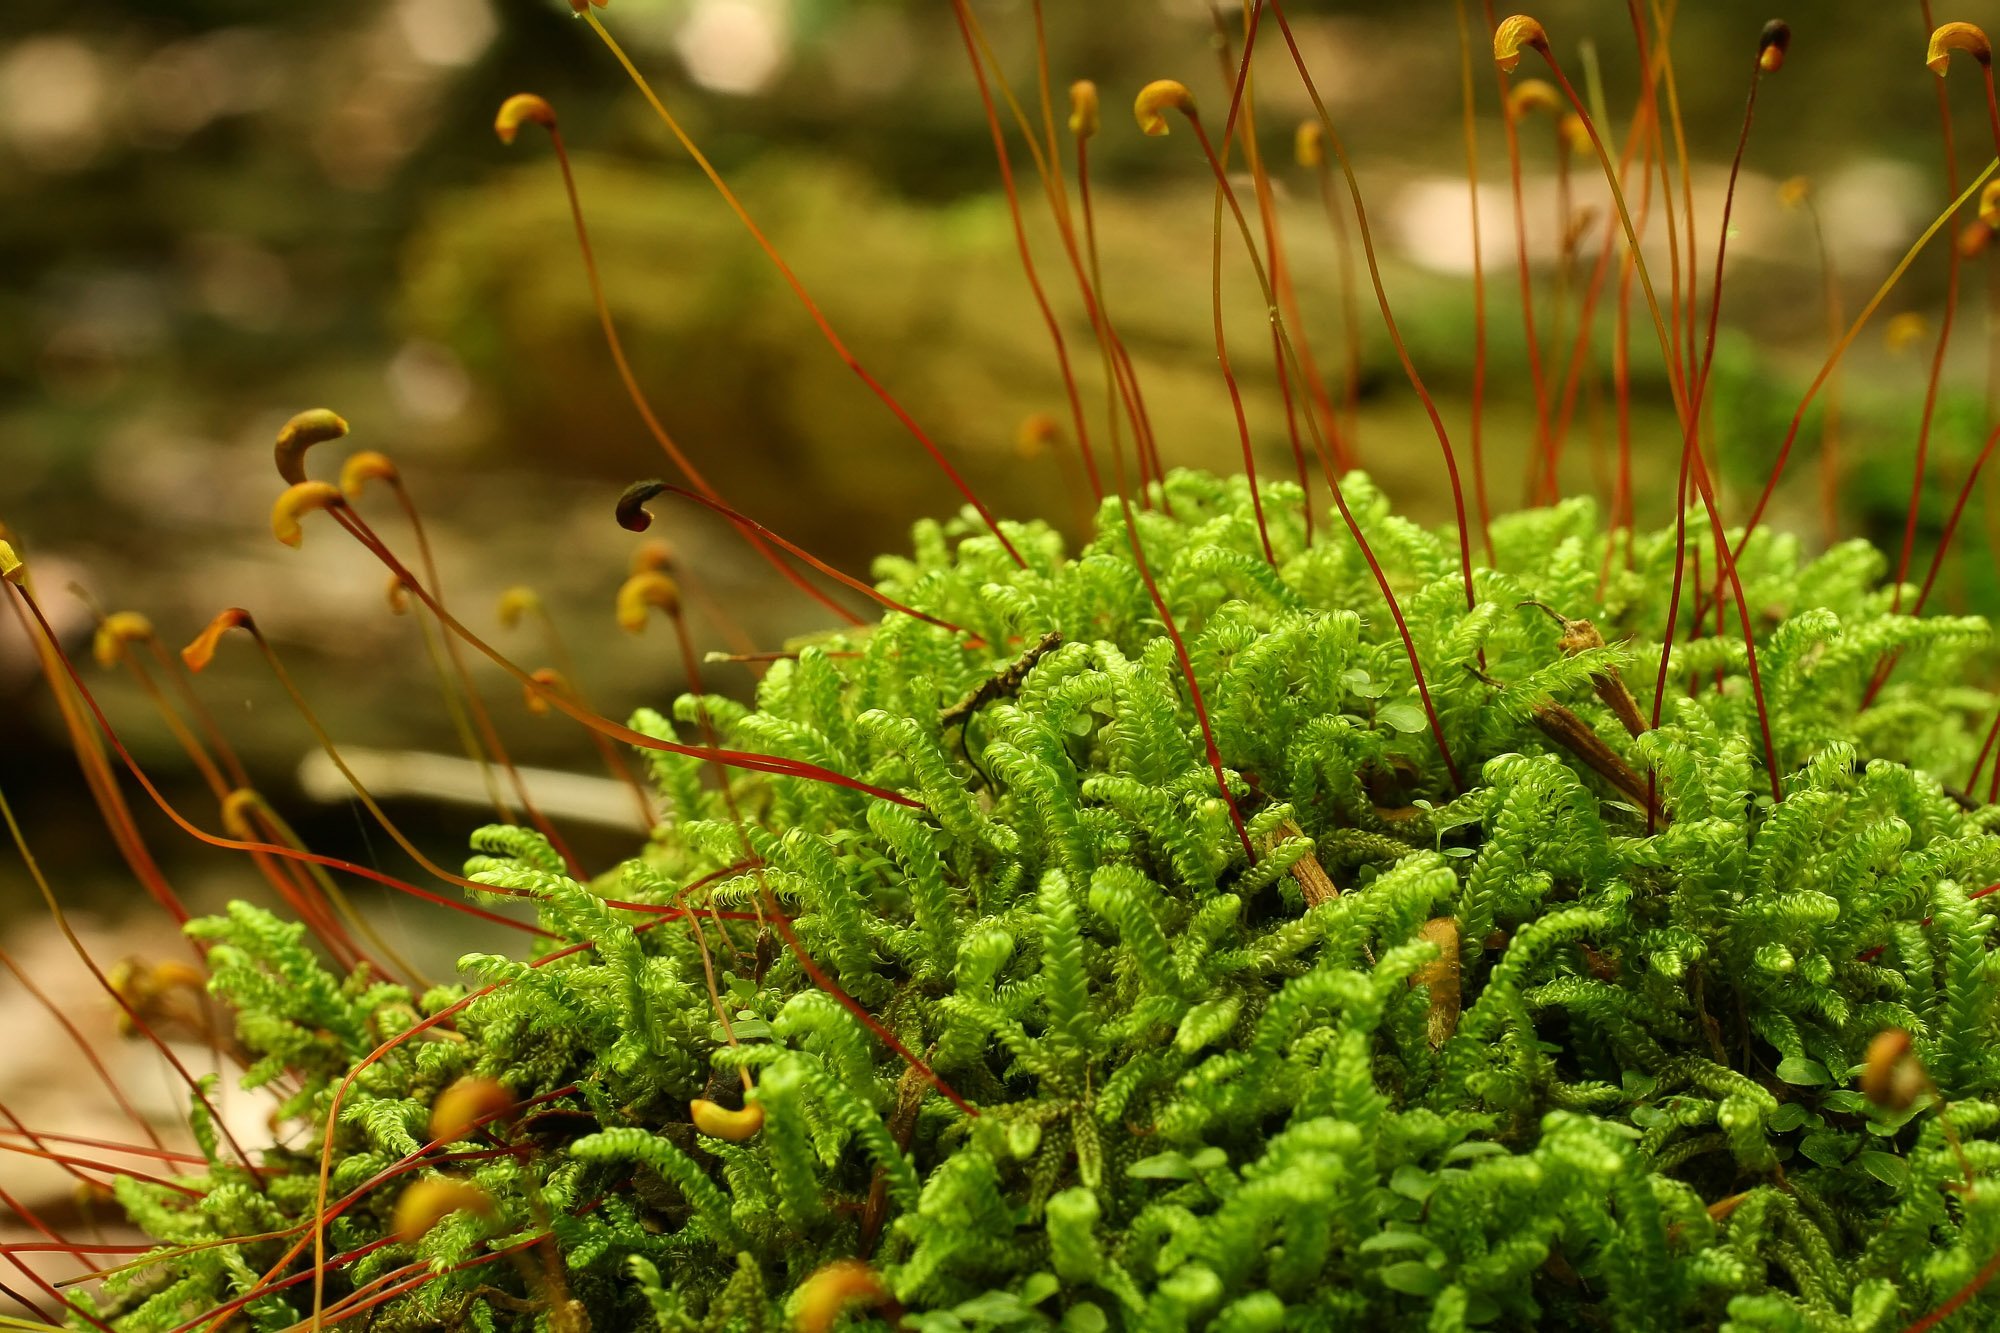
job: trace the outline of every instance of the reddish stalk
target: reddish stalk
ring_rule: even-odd
[[[1530,383],[1536,411],[1536,427],[1529,459],[1537,461],[1546,455],[1550,426],[1546,379],[1542,361],[1541,342],[1536,323],[1523,182],[1523,168],[1518,129],[1508,74],[1495,66],[1495,77],[1508,160],[1516,246],[1516,260],[1524,337],[1528,358]],[[1481,0],[1489,33],[1497,27],[1492,0]]]
[[[866,369],[840,338],[806,288],[699,147],[662,102],[631,59],[590,8],[581,14],[637,87],[646,101],[724,200],[731,211],[775,267],[837,356],[865,385],[886,406],[973,508],[1012,560],[1023,569],[1027,563],[985,503],[899,401]]]
[[[634,484],[625,491],[618,504],[618,522],[630,531],[643,532],[650,526],[651,518],[642,505],[661,494],[670,494],[700,504],[740,527],[750,530],[832,579],[870,599],[890,611],[906,615],[954,634],[968,633],[959,626],[894,599],[861,580],[846,574],[754,520],[719,502],[662,481],[650,480]],[[851,612],[842,612],[850,624],[859,625],[866,623]],[[976,637],[967,647],[980,646]]]
[[[1224,331],[1221,271],[1221,213],[1225,198],[1254,255],[1255,245],[1224,168],[1189,96],[1174,107],[1185,116],[1217,183],[1211,271],[1212,323],[1217,357],[1232,406],[1257,529],[1267,563],[1277,565],[1266,522],[1253,451],[1252,440],[1238,381],[1232,367]],[[1257,13],[1252,11],[1250,34],[1243,55],[1242,68],[1247,76]],[[1154,109],[1151,114],[1159,129],[1142,120],[1142,126],[1149,135],[1165,134],[1165,123]],[[1236,106],[1232,102],[1231,127],[1225,128],[1225,142],[1233,127]],[[1142,92],[1139,104],[1144,108],[1146,95]],[[1240,78],[1237,87],[1239,98],[1243,86]],[[1175,83],[1183,95],[1187,90]]]
[[[1469,441],[1480,535],[1490,565],[1496,561],[1490,531],[1492,518],[1485,469],[1484,442],[1484,402],[1488,367],[1487,306],[1474,83],[1474,61],[1470,27],[1465,0],[1454,0],[1461,56],[1460,69],[1463,138],[1465,150],[1472,263],[1474,314],[1474,349],[1469,420]]]
[[[621,384],[650,435],[697,491],[720,501],[720,496],[665,428],[640,385],[616,329],[585,220],[572,165],[551,107],[543,100],[527,94],[504,103],[495,128],[503,142],[511,144],[522,120],[533,120],[546,128],[562,177],[580,253],[598,322]],[[770,549],[751,536],[751,543],[771,566],[796,587],[837,613],[841,609],[827,602]]]
[[[954,0],[953,10],[974,76],[995,152],[1020,262],[1054,347],[1080,451],[1094,500],[1102,502],[1103,490],[1066,341],[1042,283],[1028,239],[1006,139],[987,81],[985,69],[966,19],[964,0]],[[1047,91],[1045,76],[1041,83],[1046,104]]]
[[[1322,124],[1325,141],[1339,164],[1353,205],[1364,254],[1381,314],[1407,378],[1423,404],[1446,465],[1458,530],[1462,577],[1468,611],[1476,604],[1472,575],[1470,528],[1456,455],[1441,416],[1408,351],[1386,294],[1361,192],[1347,154],[1296,41],[1279,0],[1270,0],[1270,9]],[[1436,735],[1442,750],[1444,741],[1440,731]]]

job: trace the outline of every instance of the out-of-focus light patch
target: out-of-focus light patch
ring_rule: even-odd
[[[47,330],[37,362],[44,388],[54,395],[75,399],[95,397],[115,387],[131,364],[155,351],[165,339],[168,326],[165,304],[157,283],[143,274],[110,272],[54,287],[43,302]]]
[[[701,86],[723,93],[746,95],[762,91],[780,71],[789,56],[792,38],[788,0],[697,0],[675,35],[675,47],[691,78]]]
[[[882,97],[899,89],[913,70],[917,54],[908,19],[900,12],[871,7],[859,9],[846,16],[826,40],[825,57],[831,77],[842,91],[860,97]]]
[[[467,66],[484,54],[498,34],[498,21],[488,0],[398,0],[394,15],[411,52],[417,59],[429,65],[451,68]]]
[[[222,321],[249,332],[266,332],[279,326],[286,317],[294,293],[290,274],[282,258],[245,237],[221,234],[195,236],[187,247],[194,299],[200,309]]]
[[[144,415],[122,423],[101,442],[93,457],[93,473],[100,493],[113,505],[148,515],[151,523],[167,530],[203,530],[231,512],[225,505],[232,496],[214,484],[216,444],[189,433],[176,422]]]
[[[469,404],[473,393],[472,380],[460,361],[448,348],[421,339],[406,342],[389,361],[384,375],[392,398],[399,411],[411,420],[425,424],[442,424],[459,416]]]
[[[265,110],[279,99],[291,78],[291,68],[267,31],[252,27],[233,27],[162,45],[139,64],[129,77],[128,128],[132,138],[144,147],[173,147],[219,118]]]
[[[17,42],[0,54],[0,129],[31,168],[47,172],[73,171],[88,165],[104,140],[107,85],[98,55],[81,40],[66,35],[48,35]]]
[[[1879,159],[1863,159],[1846,165],[1826,180],[1820,193],[1819,206],[1828,245],[1837,267],[1844,261],[1870,260],[1906,247],[1929,221],[1932,182],[1913,164]]]

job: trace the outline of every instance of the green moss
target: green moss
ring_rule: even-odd
[[[1610,553],[1587,502],[1500,519],[1468,613],[1452,535],[1401,522],[1361,477],[1346,486],[1403,605],[1466,790],[1453,791],[1374,580],[1340,528],[1304,546],[1296,488],[1266,485],[1279,568],[1265,565],[1244,484],[1179,473],[1140,532],[1190,654],[1257,860],[1248,864],[1208,763],[1189,693],[1132,561],[1117,506],[1074,558],[1044,525],[1012,527],[1026,570],[970,525],[919,526],[912,556],[878,563],[883,588],[967,633],[901,617],[821,641],[768,672],[754,710],[710,701],[725,744],[817,763],[913,798],[914,808],[783,775],[733,774],[740,828],[701,760],[649,755],[672,812],[641,855],[596,884],[573,883],[540,839],[513,827],[480,832],[472,877],[535,897],[548,937],[538,958],[467,957],[464,984],[424,996],[319,971],[299,933],[248,907],[197,927],[260,1075],[284,1079],[296,1119],[263,1195],[226,1164],[194,1179],[201,1201],[126,1181],[132,1215],[171,1244],[270,1231],[311,1215],[333,1092],[379,1043],[475,993],[447,1027],[420,1032],[355,1074],[340,1100],[329,1197],[352,1200],[326,1228],[328,1305],[436,1272],[376,1311],[371,1328],[548,1326],[546,1281],[494,1255],[552,1229],[571,1293],[596,1329],[778,1328],[804,1279],[832,1259],[866,1257],[916,1328],[1216,1329],[1513,1327],[1892,1329],[1942,1302],[2000,1249],[2000,1099],[1986,885],[2000,879],[1994,810],[1970,810],[1939,783],[1970,768],[1988,695],[1963,684],[1983,621],[1891,614],[1879,554],[1856,542],[1807,562],[1792,540],[1760,531],[1741,558],[1786,801],[1773,806],[1740,639],[1704,637],[1679,645],[1662,727],[1631,740],[1591,684],[1615,673],[1649,704],[1674,550],[1671,530]],[[532,1110],[427,1167],[476,1180],[496,1201],[491,1217],[457,1214],[414,1246],[381,1242],[436,1093],[469,1072],[498,1078]],[[288,1243],[266,1239],[166,1256],[123,1281],[121,1329],[165,1329],[251,1288]],[[1904,1027],[1942,1096],[1890,1116],[1852,1087],[1869,1040]],[[1661,824],[1536,723],[1563,704],[1636,772],[1657,774]],[[973,1106],[964,1114],[815,982],[758,912],[768,889],[818,967]],[[748,1070],[765,1126],[742,1144],[698,1135],[689,1101],[737,1102]],[[1054,630],[1062,642],[955,728],[939,717]],[[310,1279],[250,1304],[248,1326],[284,1329],[310,1310]],[[1565,654],[1558,624],[1526,599],[1596,622],[1610,646]],[[701,907],[701,923],[612,907],[606,900]],[[1872,708],[1859,701],[1888,653],[1897,667]],[[698,736],[696,700],[680,700],[681,739]],[[1965,1189],[1947,1117],[1979,1181]]]

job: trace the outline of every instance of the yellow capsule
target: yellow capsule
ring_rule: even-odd
[[[108,669],[114,667],[124,656],[127,643],[152,638],[155,629],[149,619],[138,612],[115,612],[100,623],[93,638],[93,657],[100,666]]]
[[[754,1136],[763,1127],[764,1115],[762,1107],[753,1103],[740,1110],[731,1110],[711,1101],[696,1098],[691,1104],[691,1119],[697,1130],[707,1136],[731,1142],[743,1142]]]
[[[815,1272],[799,1287],[794,1306],[793,1324],[798,1333],[827,1333],[847,1310],[858,1303],[877,1304],[890,1299],[890,1293],[873,1269],[859,1260],[845,1259],[829,1263]]]
[[[344,503],[339,488],[327,482],[303,481],[291,486],[274,501],[271,519],[273,535],[284,544],[297,548],[302,543],[303,531],[300,520],[304,515]]]
[[[649,617],[649,608],[657,608],[671,615],[678,615],[680,604],[678,587],[670,577],[657,571],[649,571],[631,576],[621,587],[616,597],[616,621],[626,632],[636,634],[642,631]]]
[[[1164,114],[1169,109],[1191,116],[1195,113],[1195,104],[1191,93],[1184,84],[1173,80],[1157,80],[1143,87],[1135,100],[1134,107],[1136,121],[1144,134],[1155,137],[1167,135],[1169,127]]]
[[[1511,119],[1518,120],[1537,112],[1555,114],[1563,105],[1562,99],[1553,84],[1539,78],[1526,78],[1515,83],[1509,91],[1506,101],[1506,110]]]
[[[1777,193],[1781,205],[1788,209],[1795,209],[1803,205],[1810,195],[1811,189],[1809,179],[1801,174],[1789,178],[1780,185]]]
[[[346,461],[341,471],[340,490],[350,499],[358,498],[370,480],[386,480],[394,483],[399,480],[399,473],[393,462],[380,451],[365,450],[355,454]]]
[[[2000,227],[2000,180],[1989,181],[1982,191],[1979,202],[1978,219],[1990,227]]]
[[[304,455],[313,445],[343,438],[349,433],[348,423],[332,410],[320,408],[301,412],[290,419],[278,434],[274,454],[277,469],[288,485],[305,481]]]
[[[1311,119],[1302,122],[1295,131],[1294,144],[1295,159],[1302,168],[1316,169],[1325,163],[1324,127],[1318,119]]]
[[[4,540],[0,540],[0,577],[10,582],[21,583],[25,576],[25,566],[17,556],[13,547]]]
[[[510,630],[516,628],[524,616],[540,611],[541,601],[538,595],[532,588],[522,585],[516,585],[505,590],[498,601],[497,617],[502,627]]]
[[[1929,327],[1928,322],[1923,314],[1913,311],[1907,311],[1894,316],[1885,327],[1884,336],[1885,344],[1892,353],[1901,353],[1925,337]]]
[[[231,792],[223,801],[221,807],[221,817],[225,830],[233,837],[241,841],[257,841],[256,830],[249,817],[250,811],[261,806],[261,798],[255,791],[247,788],[241,788]]]
[[[1547,56],[1549,48],[1545,30],[1537,20],[1526,15],[1517,14],[1501,21],[1494,33],[1494,58],[1502,72],[1512,72],[1519,64],[1523,50],[1531,48]]]
[[[241,608],[228,608],[218,614],[181,653],[184,663],[191,672],[200,672],[209,664],[221,638],[228,630],[241,626],[249,626],[253,623],[249,612]]]
[[[1927,67],[1941,78],[1948,74],[1951,52],[1960,51],[1971,56],[1983,66],[1990,66],[1992,62],[1992,50],[1986,34],[1978,26],[1964,22],[1949,22],[1938,27],[1932,34],[1927,48],[1926,61]]]
[[[536,94],[522,93],[508,97],[502,104],[496,116],[494,127],[496,134],[503,144],[510,145],[514,143],[521,125],[532,122],[553,131],[557,122],[552,106],[547,100]]]
[[[401,574],[392,572],[389,576],[385,591],[386,600],[392,613],[399,616],[407,614],[409,607],[409,589]]]
[[[1077,80],[1070,87],[1071,111],[1067,125],[1073,136],[1080,140],[1090,139],[1098,133],[1101,123],[1099,94],[1096,84],[1089,80]]]
[[[466,1075],[441,1092],[434,1103],[429,1123],[430,1142],[441,1144],[456,1143],[467,1139],[478,1126],[492,1120],[510,1117],[518,1104],[505,1087],[493,1079]]]
[[[1595,149],[1587,122],[1578,114],[1571,112],[1562,116],[1558,123],[1558,134],[1567,151],[1581,155],[1590,153]]]
[[[483,1189],[464,1181],[443,1177],[418,1181],[406,1188],[398,1199],[393,1216],[393,1230],[398,1240],[414,1244],[446,1217],[455,1212],[467,1211],[485,1215],[492,1211],[492,1199]]]
[[[629,563],[628,574],[634,575],[651,571],[674,572],[678,563],[678,558],[672,546],[662,539],[649,539],[635,550]]]

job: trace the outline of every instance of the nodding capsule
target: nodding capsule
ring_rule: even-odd
[[[348,423],[331,409],[317,408],[298,413],[281,428],[276,439],[274,457],[279,474],[289,484],[297,484],[306,480],[304,458],[306,451],[315,445],[343,438],[349,433]]]
[[[1035,412],[1024,419],[1017,432],[1015,443],[1017,455],[1024,460],[1032,461],[1041,457],[1051,443],[1060,437],[1060,426],[1054,417],[1046,412]]]
[[[93,638],[93,656],[99,666],[108,669],[116,666],[124,657],[128,643],[153,638],[154,628],[149,619],[140,613],[126,611],[114,613],[104,618],[97,628]]]
[[[1099,93],[1096,84],[1089,80],[1077,80],[1070,87],[1071,112],[1068,121],[1068,129],[1077,140],[1088,140],[1097,134],[1101,126]]]
[[[681,606],[678,587],[670,577],[657,571],[649,571],[629,577],[619,590],[616,600],[616,619],[620,627],[629,633],[637,634],[642,631],[649,617],[649,608],[657,608],[671,615],[677,615]]]
[[[1949,22],[1936,28],[1930,37],[1926,57],[1926,66],[1941,78],[1948,74],[1951,52],[1960,51],[1971,56],[1983,66],[1990,67],[1992,62],[1992,52],[1989,40],[1983,30],[1974,24],[1962,22]]]
[[[1860,1091],[1871,1102],[1885,1110],[1899,1112],[1907,1110],[1926,1089],[1928,1081],[1909,1033],[1901,1028],[1887,1028],[1872,1039],[1867,1049],[1859,1082]]]
[[[1777,196],[1781,205],[1788,209],[1795,209],[1803,205],[1811,195],[1811,187],[1809,179],[1801,174],[1787,179],[1778,187]]]
[[[232,606],[217,614],[201,632],[181,652],[183,662],[191,672],[198,673],[205,669],[211,660],[222,636],[232,628],[252,626],[254,622],[248,610]]]
[[[1564,103],[1555,87],[1547,81],[1539,78],[1527,78],[1519,81],[1510,88],[1506,101],[1506,111],[1511,119],[1518,120],[1536,112],[1557,113]]]
[[[1760,35],[1758,62],[1760,70],[1766,73],[1775,73],[1782,69],[1788,50],[1791,38],[1791,30],[1788,24],[1781,20],[1773,19],[1765,25]]]
[[[645,532],[652,525],[652,516],[644,506],[667,489],[667,484],[654,478],[633,483],[622,493],[615,506],[615,516],[620,526],[631,532]]]
[[[1533,49],[1548,57],[1549,47],[1545,30],[1538,20],[1526,15],[1516,14],[1501,21],[1495,31],[1493,48],[1495,61],[1502,72],[1511,72],[1518,66],[1523,49]]]
[[[1979,202],[1978,219],[1990,227],[2000,227],[2000,180],[1995,180],[1983,187]]]
[[[492,1211],[493,1200],[485,1191],[470,1182],[444,1177],[418,1181],[407,1188],[398,1199],[393,1215],[393,1230],[397,1240],[413,1244],[421,1239],[444,1218],[455,1212],[466,1211],[484,1215]]]
[[[1170,132],[1164,113],[1168,110],[1178,111],[1185,115],[1194,116],[1195,104],[1192,94],[1184,84],[1174,80],[1157,80],[1146,85],[1136,97],[1134,105],[1135,118],[1141,131],[1148,136],[1164,136]]]
[[[432,1143],[449,1144],[466,1140],[478,1126],[492,1120],[512,1117],[517,1107],[515,1099],[502,1084],[490,1078],[469,1075],[456,1081],[442,1092],[434,1102],[429,1124],[429,1136]]]
[[[1325,161],[1324,127],[1318,119],[1309,119],[1301,123],[1295,132],[1294,143],[1294,156],[1299,166],[1309,169],[1321,168]]]
[[[507,97],[496,114],[494,125],[495,134],[504,145],[511,145],[515,142],[520,126],[525,123],[536,123],[552,131],[556,128],[556,116],[550,103],[538,94],[522,93]]]
[[[500,597],[497,608],[497,618],[502,627],[510,630],[516,628],[524,616],[540,611],[541,600],[535,590],[524,585],[516,585],[505,590]]]
[[[744,1142],[760,1131],[764,1122],[764,1112],[761,1106],[753,1103],[739,1110],[731,1110],[711,1101],[698,1099],[691,1102],[691,1119],[696,1129],[704,1135],[731,1142]]]
[[[538,716],[545,716],[550,712],[551,706],[547,698],[551,694],[574,699],[575,693],[568,681],[560,672],[553,668],[543,667],[530,672],[530,682],[523,685],[524,706],[532,713]]]
[[[385,593],[388,605],[392,613],[399,616],[407,614],[409,607],[409,586],[400,573],[392,572],[389,576]]]
[[[795,1302],[793,1324],[798,1333],[828,1333],[843,1314],[855,1304],[880,1304],[891,1299],[890,1292],[870,1266],[860,1260],[844,1259],[827,1264],[815,1272],[799,1287]]]
[[[251,812],[261,806],[261,797],[251,788],[239,788],[229,793],[221,805],[221,817],[224,828],[231,836],[243,841],[256,841],[256,828],[250,817]]]
[[[283,544],[294,547],[301,546],[303,531],[300,520],[305,515],[344,503],[340,489],[331,483],[312,481],[301,481],[291,486],[274,501],[271,517],[272,534]]]
[[[343,466],[339,486],[342,493],[349,499],[358,498],[370,480],[385,480],[395,483],[399,482],[399,472],[392,460],[379,451],[365,450],[351,456]]]
[[[12,546],[4,540],[0,540],[0,579],[18,584],[25,579],[25,567]]]

